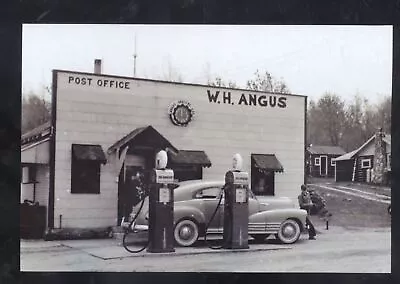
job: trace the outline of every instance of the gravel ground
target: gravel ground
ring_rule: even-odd
[[[341,193],[328,190],[317,186],[313,186],[316,190],[319,193],[324,197],[327,202],[327,208],[333,215],[331,218],[329,223],[336,226],[341,226],[347,228],[360,227],[364,228],[391,227],[391,215],[388,214],[387,209],[388,205],[384,203],[364,199],[360,197],[348,195]],[[325,222],[316,216],[312,216],[312,220],[321,224]],[[328,185],[334,188],[339,185],[334,184]],[[343,190],[343,187],[338,189]],[[360,187],[356,188],[360,190]],[[361,190],[365,190],[365,188]]]

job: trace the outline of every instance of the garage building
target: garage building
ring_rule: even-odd
[[[130,186],[133,177],[139,172],[147,171],[154,167],[155,153],[162,149],[167,151],[169,158],[169,167],[174,168],[177,181],[189,179],[203,179],[222,180],[227,170],[231,169],[232,157],[236,152],[243,156],[244,169],[250,173],[252,190],[259,195],[287,196],[296,200],[300,186],[305,181],[305,133],[307,96],[270,93],[245,90],[105,75],[95,71],[95,73],[87,73],[58,70],[53,70],[52,103],[52,119],[50,124],[44,125],[22,137],[22,150],[23,181],[21,199],[35,199],[47,208],[47,228],[83,228],[117,226],[123,215],[123,190]]]

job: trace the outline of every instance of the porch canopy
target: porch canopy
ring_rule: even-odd
[[[179,151],[162,135],[154,128],[150,126],[143,127],[137,128],[124,137],[119,140],[111,146],[109,148],[107,151],[108,154],[115,152],[130,146],[128,151],[136,149],[142,149],[144,150],[149,149],[157,151],[158,150],[164,149],[168,152],[171,152],[176,155]]]
[[[25,133],[21,137],[21,165],[45,164],[43,165],[49,164],[49,160],[50,138],[52,132],[50,122],[47,122]]]
[[[211,167],[211,164],[212,165],[210,160],[204,151],[186,150],[179,150],[179,153],[175,154],[171,153],[169,156],[171,163],[171,164],[183,166],[186,165],[194,165],[204,167]]]
[[[275,154],[252,154],[252,159],[254,163],[254,166],[260,170],[261,171],[267,171],[282,172],[284,171],[283,167],[279,161],[276,157]]]
[[[43,165],[49,164],[49,147],[50,143],[49,138],[46,138],[39,141],[24,145],[21,145],[21,165],[36,164],[45,164]]]

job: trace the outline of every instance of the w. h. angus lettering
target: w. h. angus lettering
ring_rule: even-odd
[[[275,108],[275,107],[282,108],[287,108],[287,98],[284,96],[273,95],[255,94],[250,94],[242,93],[239,98],[237,102],[234,102],[231,92],[224,91],[220,97],[220,91],[215,91],[215,93],[212,93],[211,90],[207,90],[208,99],[210,103],[213,103],[233,105],[238,104],[238,105],[255,106]]]

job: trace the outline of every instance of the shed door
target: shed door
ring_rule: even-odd
[[[322,176],[326,176],[327,174],[327,156],[320,156],[320,175]]]

